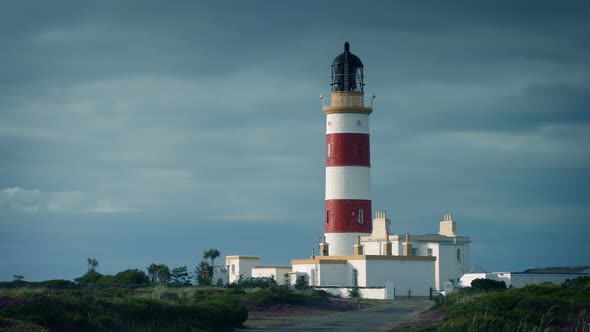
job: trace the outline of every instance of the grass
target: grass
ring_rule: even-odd
[[[204,295],[203,290],[195,287],[178,288],[166,287],[156,287],[135,289],[111,287],[103,288],[81,287],[74,289],[51,289],[41,288],[21,288],[3,289],[0,298],[0,330],[41,331],[47,330],[68,331],[72,330],[99,331],[125,330],[132,331],[160,331],[181,330],[185,331],[214,330],[227,330],[242,326],[248,317],[248,310],[239,297],[225,291],[210,291],[216,295]]]
[[[184,331],[217,330],[228,330],[238,327],[261,327],[298,321],[305,318],[359,308],[355,300],[329,298],[327,293],[310,289],[291,291],[283,287],[260,288],[184,287],[153,286],[149,287],[122,287],[115,285],[97,285],[85,286],[69,285],[65,288],[30,283],[25,285],[0,287],[0,330],[29,331],[65,330],[104,331],[122,330],[131,331],[161,331],[180,330]],[[370,304],[362,302],[364,308]]]
[[[444,312],[445,316],[439,326],[441,331],[590,331],[590,277],[583,277],[558,285],[551,284],[531,285],[521,288],[513,288],[492,291],[456,290],[431,310]]]

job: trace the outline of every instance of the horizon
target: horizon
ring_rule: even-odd
[[[497,2],[493,4],[384,2],[352,11],[358,3],[346,1],[290,4],[255,2],[206,3],[145,1],[140,4],[109,1],[87,4],[66,0],[46,3],[3,1],[0,10],[0,103],[0,280],[12,280],[12,275],[23,275],[27,281],[77,278],[86,272],[86,257],[98,258],[100,274],[113,274],[129,268],[145,269],[151,262],[194,269],[206,249],[215,248],[225,255],[260,255],[262,264],[290,264],[291,259],[309,257],[324,232],[325,120],[319,95],[329,95],[332,60],[342,52],[345,40],[364,64],[365,95],[376,94],[371,121],[371,193],[373,211],[387,210],[393,234],[436,234],[444,213],[453,213],[459,235],[471,238],[471,268],[515,272],[542,266],[590,266],[590,245],[586,239],[590,209],[590,75],[590,24],[584,14],[590,9],[590,3]]]

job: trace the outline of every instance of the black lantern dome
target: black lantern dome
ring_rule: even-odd
[[[344,52],[336,57],[332,65],[332,91],[356,91],[363,92],[364,88],[363,77],[363,65],[361,59],[350,52],[350,46],[348,42],[345,42],[344,47]]]

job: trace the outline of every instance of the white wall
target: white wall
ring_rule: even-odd
[[[250,257],[230,256],[226,256],[226,263],[229,273],[229,283],[237,282],[241,274],[244,278],[248,278],[252,277],[252,270],[254,266],[259,264],[259,258]],[[231,269],[233,264],[236,268]]]
[[[355,199],[370,200],[370,167],[360,166],[332,166],[330,167],[326,167],[326,178],[325,199],[327,200],[340,199]],[[367,220],[364,222],[371,222],[371,220]]]
[[[328,114],[326,118],[326,134],[339,133],[356,133],[369,134],[369,114],[347,113],[335,113],[333,114]]]
[[[378,241],[369,241],[367,242],[362,242],[362,243],[364,247],[364,254],[367,255],[380,255],[381,253],[380,246],[380,242]]]
[[[314,286],[313,281],[311,277],[312,276],[312,272],[311,271],[316,269],[316,264],[296,264],[292,265],[291,283],[292,285],[296,284],[297,278],[300,276],[305,276],[305,278],[308,282],[309,287],[310,286]],[[316,271],[316,284],[317,284],[319,276],[317,274],[317,269]]]
[[[217,283],[218,279],[221,279],[224,285],[228,283],[229,279],[229,275],[228,271],[225,266],[215,266],[214,268],[214,272],[213,276],[212,281],[214,285]]]
[[[324,235],[329,246],[329,256],[340,256],[353,255],[353,248],[357,241],[358,236],[364,237],[370,234],[364,233],[325,233]]]
[[[363,259],[361,260],[349,260],[347,266],[345,281],[347,281],[342,285],[350,286],[354,286],[353,274],[353,270],[357,270],[357,287],[376,286],[383,287],[385,284],[377,285],[367,285],[367,261]]]
[[[387,281],[392,281],[396,287],[396,296],[407,296],[409,290],[413,296],[429,296],[431,287],[435,285],[434,275],[435,265],[434,261],[391,260],[390,260],[366,260],[366,275],[367,277],[365,286],[372,287],[384,287]]]
[[[274,278],[277,282],[277,284],[281,285],[285,284],[284,275],[292,271],[290,267],[254,267],[252,270],[252,278]]]
[[[348,275],[347,270],[350,270],[347,268],[347,264],[317,264],[320,268],[319,275],[319,280],[315,285],[322,286],[333,286],[340,285],[338,286],[346,285],[350,285],[350,281],[345,277]]]
[[[440,243],[438,247],[438,254],[437,259],[438,269],[436,287],[439,291],[447,280],[451,279],[456,281],[462,277],[469,268],[470,247],[469,244],[454,244]],[[457,249],[461,249],[461,260],[457,261]]]
[[[360,297],[366,299],[380,299],[395,300],[391,295],[388,295],[386,288],[358,288]],[[317,290],[323,290],[334,296],[339,296],[345,298],[349,297],[349,293],[352,288],[343,287],[335,288],[326,288],[318,287]]]

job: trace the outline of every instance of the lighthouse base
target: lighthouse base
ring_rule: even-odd
[[[325,233],[325,240],[329,247],[329,256],[346,256],[354,254],[353,248],[357,241],[358,236],[369,236],[371,233]]]

